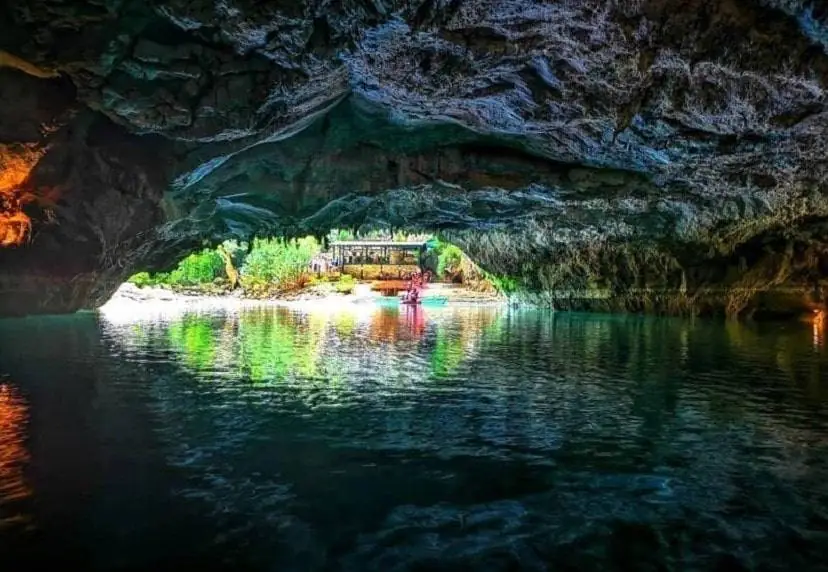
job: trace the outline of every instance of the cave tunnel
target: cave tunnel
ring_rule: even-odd
[[[406,7],[383,19],[366,8],[354,8],[359,26],[345,29],[336,15],[307,22],[306,38],[251,40],[249,22],[237,14],[220,31],[200,24],[195,8],[139,8],[124,13],[90,5],[84,29],[51,23],[49,4],[27,11],[8,8],[0,54],[0,314],[58,313],[99,306],[125,277],[138,270],[165,268],[189,249],[231,237],[321,235],[329,229],[383,225],[394,228],[437,231],[459,243],[485,270],[514,278],[516,299],[555,308],[745,315],[777,302],[798,311],[825,307],[826,223],[824,132],[824,82],[828,60],[808,27],[792,13],[747,3],[726,19],[724,4],[699,2],[698,11],[671,11],[669,1],[596,13],[587,1],[575,15],[549,5],[527,20],[486,33],[468,23],[472,8]],[[724,54],[712,51],[721,36],[747,37]],[[49,39],[29,32],[52,24],[62,31]],[[545,34],[550,21],[561,24],[561,36]],[[579,25],[602,31],[581,39]],[[658,30],[646,27],[657,16],[663,20]]]
[[[828,0],[0,0],[0,565],[5,570],[261,570],[331,572],[619,570],[827,570],[828,536]],[[418,269],[374,289],[361,301],[353,277],[323,283],[330,296],[301,300],[247,298],[225,243],[254,245],[259,238],[326,237],[331,229],[412,233],[418,241],[392,265]],[[228,289],[216,300],[173,294],[158,304],[104,305],[136,273],[166,274],[191,253],[212,253],[211,271],[227,273]],[[415,281],[431,236],[501,291],[492,303],[426,304]],[[466,285],[435,283],[448,296]]]

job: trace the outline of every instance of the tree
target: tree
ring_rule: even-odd
[[[239,247],[235,241],[226,241],[217,247],[217,251],[223,260],[225,269],[231,290],[235,290],[239,284],[239,273],[234,264],[233,259],[233,255]]]

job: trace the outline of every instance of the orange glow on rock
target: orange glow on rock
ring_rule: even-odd
[[[8,146],[0,145],[0,247],[6,247],[20,245],[28,238],[31,232],[32,224],[30,217],[23,211],[24,205],[35,200],[35,196],[31,193],[25,191],[23,187],[31,171],[43,153],[31,147],[21,146]]]
[[[8,214],[4,213],[0,214],[0,247],[5,247],[18,245],[23,243],[28,236],[31,230],[31,221],[29,217],[22,212]]]

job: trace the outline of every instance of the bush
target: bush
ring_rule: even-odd
[[[223,275],[224,271],[224,264],[222,258],[215,249],[205,249],[199,253],[193,253],[180,262],[176,268],[166,278],[165,283],[176,286],[187,286],[211,283],[216,278]]]
[[[280,239],[256,239],[249,253],[245,255],[246,244],[228,240],[216,249],[210,248],[191,254],[185,258],[169,273],[150,274],[146,272],[136,274],[128,280],[139,287],[154,285],[177,287],[199,287],[207,291],[218,291],[224,288],[228,281],[225,257],[229,259],[233,267],[241,266],[240,282],[245,289],[259,296],[265,296],[272,292],[277,294],[279,290],[300,288],[307,284],[307,268],[314,255],[320,251],[320,244],[312,237],[287,241]],[[223,249],[225,258],[219,253]]]
[[[284,282],[299,282],[315,254],[319,252],[320,246],[317,240],[312,237],[287,241],[280,239],[255,239],[252,248],[241,269],[243,276],[276,284]]]
[[[307,286],[314,286],[327,285],[330,281],[328,276],[324,274],[320,276],[310,276],[307,281]]]
[[[439,251],[437,269],[437,274],[442,277],[449,273],[455,273],[459,270],[463,260],[463,251],[458,247],[451,244],[443,243],[438,247]]]
[[[486,273],[485,275],[485,279],[490,282],[499,293],[506,295],[516,293],[519,289],[520,284],[516,278],[508,276],[502,276]]]
[[[352,276],[348,275],[342,275],[339,280],[335,287],[336,291],[341,294],[352,294],[354,289],[356,285],[356,280]]]
[[[157,286],[163,286],[169,284],[169,279],[170,273],[157,273],[152,276],[152,285]]]
[[[151,286],[155,284],[155,282],[152,277],[148,272],[142,272],[135,274],[126,281],[133,284],[139,288],[142,288],[147,286]]]
[[[245,294],[254,298],[265,298],[270,296],[270,284],[266,281],[251,277],[242,276],[240,282]]]

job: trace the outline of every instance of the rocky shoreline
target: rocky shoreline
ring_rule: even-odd
[[[111,308],[115,306],[126,306],[135,307],[157,305],[185,307],[199,305],[228,307],[266,304],[279,305],[299,305],[310,302],[327,305],[337,305],[355,303],[368,303],[380,301],[383,297],[376,292],[372,292],[368,284],[358,284],[353,294],[341,294],[315,287],[310,287],[303,290],[265,299],[248,297],[240,290],[223,294],[211,294],[193,291],[179,291],[158,287],[140,287],[124,282],[102,308]],[[467,288],[438,284],[430,288],[428,295],[446,298],[448,304],[457,304],[494,305],[507,303],[506,298],[495,294],[476,292]]]

